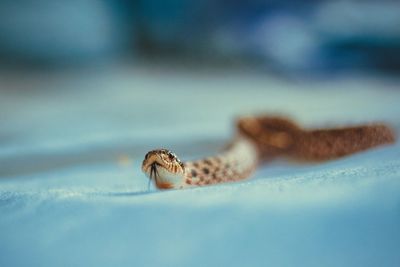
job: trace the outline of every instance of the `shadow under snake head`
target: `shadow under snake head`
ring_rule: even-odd
[[[178,188],[182,182],[185,174],[185,168],[183,164],[177,157],[175,154],[166,149],[158,149],[150,151],[146,154],[144,160],[142,164],[142,170],[150,180],[154,179],[157,187],[161,189],[165,189]]]

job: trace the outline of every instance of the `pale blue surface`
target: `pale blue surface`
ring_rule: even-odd
[[[9,79],[2,83],[0,106],[2,117],[0,128],[0,266],[364,266],[400,266],[400,145],[385,147],[338,160],[316,165],[302,165],[278,160],[259,170],[253,179],[244,182],[189,190],[162,192],[155,191],[147,192],[147,179],[139,172],[143,153],[152,148],[166,145],[183,158],[212,153],[231,135],[231,122],[234,115],[263,110],[290,114],[307,126],[382,120],[390,122],[399,130],[400,94],[397,81],[377,79],[346,79],[328,82],[303,83],[283,82],[272,78],[232,73],[202,74],[174,73],[165,74],[156,70],[136,69],[133,76],[129,71],[117,71],[106,75],[90,74],[42,79],[30,77],[23,81]],[[18,87],[24,87],[29,94],[22,95]]]

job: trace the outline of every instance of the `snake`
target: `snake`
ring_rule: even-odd
[[[142,165],[142,171],[155,185],[159,189],[180,189],[240,181],[251,177],[257,168],[272,159],[279,157],[291,158],[299,161],[316,162],[331,160],[379,146],[394,143],[396,139],[394,131],[391,127],[383,123],[373,123],[344,127],[307,129],[300,126],[291,119],[279,116],[256,115],[252,116],[239,117],[236,121],[235,134],[231,141],[217,154],[196,160],[183,162],[178,158],[176,154],[165,148],[152,150],[146,153]]]

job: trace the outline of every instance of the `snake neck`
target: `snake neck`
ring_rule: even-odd
[[[249,177],[253,173],[257,166],[258,162],[258,150],[252,142],[242,137],[237,137],[221,154],[214,156],[205,158],[200,160],[184,162],[185,172],[182,187],[201,186],[225,182],[229,182],[241,180]]]

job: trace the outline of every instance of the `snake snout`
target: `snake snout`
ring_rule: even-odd
[[[145,156],[142,165],[142,171],[150,177],[153,173],[154,174],[158,167],[161,166],[165,167],[166,166],[166,162],[164,158],[163,153],[164,149],[156,149],[158,150],[153,150],[148,152]]]

